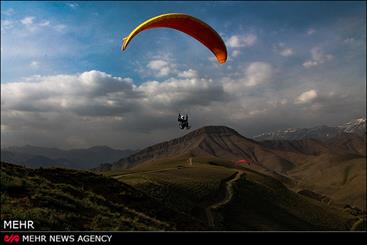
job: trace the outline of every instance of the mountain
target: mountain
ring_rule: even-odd
[[[258,142],[263,146],[269,149],[275,150],[279,150],[309,155],[319,155],[324,153],[339,155],[349,155],[366,156],[366,136],[352,133],[342,133],[332,137],[330,137],[322,140],[318,139],[310,138],[295,140],[265,140]]]
[[[325,140],[310,139],[292,140],[270,140],[258,142],[241,135],[233,129],[223,126],[208,126],[193,131],[181,137],[147,147],[112,164],[104,164],[94,169],[95,171],[115,174],[124,171],[136,172],[154,169],[171,169],[173,163],[180,163],[176,166],[184,165],[190,157],[195,162],[201,162],[224,166],[232,168],[236,167],[234,163],[240,159],[248,159],[251,163],[251,169],[265,174],[280,181],[294,190],[304,193],[317,193],[313,196],[319,195],[333,198],[340,206],[350,204],[365,210],[365,204],[366,188],[356,188],[351,192],[351,185],[365,186],[366,179],[363,175],[366,170],[365,160],[366,156],[366,137],[355,134],[343,133]],[[326,181],[322,175],[328,176]],[[339,188],[333,188],[329,186],[336,186]]]
[[[335,127],[330,127],[325,125],[309,128],[291,128],[283,130],[279,130],[274,132],[270,132],[261,134],[254,137],[253,138],[258,141],[267,140],[292,140],[313,139],[317,139],[324,140],[332,138],[344,133],[362,135],[366,134],[366,118],[361,118],[359,119],[355,119],[350,121],[345,124]]]
[[[223,126],[206,126],[191,132],[179,138],[150,146],[137,152],[110,165],[103,165],[95,169],[101,171],[131,168],[140,165],[152,164],[156,161],[175,159],[187,159],[191,157],[197,157],[230,163],[242,159],[250,160],[253,164],[265,169],[271,169],[280,172],[285,172],[293,167],[293,164],[287,160],[273,153],[269,150],[265,148],[255,141],[244,137],[233,129]]]
[[[57,158],[59,159],[53,159],[40,155],[35,155],[26,153],[18,152],[13,152],[6,150],[1,150],[1,160],[28,166],[29,167],[35,168],[42,167],[66,167],[73,168],[73,163],[65,159]]]
[[[349,133],[354,133],[362,135],[364,134],[365,136],[366,132],[366,118],[358,118],[360,119],[355,119],[350,121],[343,125],[342,125],[338,127],[344,131],[342,132]]]
[[[341,206],[348,204],[355,206],[366,211],[366,135],[362,136],[354,133],[343,133],[339,135],[323,141],[314,139],[291,140],[268,140],[260,142],[263,146],[293,163],[295,167],[287,172],[287,177],[293,180],[294,186],[292,187],[304,193],[315,192],[331,200]]]
[[[95,146],[90,148],[84,149],[60,150],[62,149],[33,146],[29,145],[18,147],[8,147],[1,150],[1,160],[24,165],[30,167],[48,167],[52,166],[65,167],[80,169],[89,169],[99,165],[100,163],[113,162],[134,152],[131,150],[118,150],[110,148],[106,146]]]

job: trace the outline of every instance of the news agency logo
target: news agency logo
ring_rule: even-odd
[[[7,243],[19,243],[20,239],[20,236],[16,234],[12,234],[8,235],[6,234],[4,237],[4,242]]]

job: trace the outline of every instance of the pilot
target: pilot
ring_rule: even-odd
[[[188,123],[188,116],[186,113],[186,117],[180,114],[178,116],[179,125],[180,129],[185,129],[183,128],[189,129],[191,128]]]

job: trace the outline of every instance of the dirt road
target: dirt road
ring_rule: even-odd
[[[236,175],[231,179],[226,182],[226,194],[224,199],[207,207],[206,209],[206,213],[208,221],[208,223],[210,227],[214,227],[215,225],[214,221],[213,210],[220,208],[222,206],[226,205],[232,198],[234,193],[233,189],[233,185],[241,176],[243,172],[244,171],[238,171]]]

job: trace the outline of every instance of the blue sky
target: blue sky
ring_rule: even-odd
[[[144,62],[148,57],[165,53],[175,53],[175,58],[188,67],[193,60],[205,66],[210,53],[194,40],[184,34],[171,30],[156,30],[142,33],[125,53],[120,53],[121,38],[128,34],[139,23],[155,15],[170,12],[184,12],[205,20],[226,38],[241,32],[251,32],[258,36],[259,42],[256,49],[248,50],[241,57],[241,62],[250,62],[257,59],[268,60],[278,59],[272,49],[274,43],[287,41],[287,45],[300,49],[297,56],[291,60],[279,60],[286,65],[293,64],[297,58],[306,59],[309,49],[321,42],[327,51],[333,51],[339,47],[328,46],[328,42],[363,35],[354,28],[349,30],[348,25],[358,25],[363,23],[365,4],[361,2],[353,4],[342,2],[327,3],[307,2],[302,3],[242,2],[172,2],[132,2],[128,3],[114,2],[40,2],[1,2],[3,12],[11,14],[2,14],[2,21],[13,21],[14,29],[2,35],[2,82],[11,82],[23,77],[36,74],[42,75],[81,72],[94,69],[104,71],[116,76],[129,76],[139,81],[140,75],[136,70],[136,62]],[[50,23],[31,32],[20,21],[27,17],[33,17],[34,24]],[[318,30],[312,38],[307,38],[306,34],[309,29]],[[10,54],[11,47],[18,50],[16,58]],[[39,63],[37,69],[27,68],[33,62]],[[38,47],[31,53],[27,48]],[[349,19],[349,23],[345,23],[345,19]]]
[[[80,131],[77,125],[69,127],[65,136],[55,134],[52,130],[44,132],[44,137],[36,137],[31,133],[58,124],[52,121],[69,115],[77,121],[86,119],[92,128],[102,128],[106,125],[114,125],[123,138],[128,135],[136,139],[132,146],[139,146],[178,135],[175,124],[165,123],[167,117],[175,117],[176,111],[187,111],[197,117],[196,125],[223,124],[234,127],[242,133],[249,136],[266,131],[287,127],[303,127],[321,124],[338,124],[354,117],[365,116],[366,60],[366,6],[364,2],[141,2],[19,2],[1,1],[1,72],[2,94],[2,135],[12,144],[31,141],[41,144],[50,144],[62,147],[85,146],[102,143],[97,140],[106,137],[106,144],[117,147],[126,147],[125,143],[117,140],[107,140],[112,131],[104,136],[86,137],[89,133],[84,131],[75,139],[67,139],[76,131]],[[226,43],[229,55],[228,62],[223,65],[217,64],[209,50],[196,41],[182,33],[166,29],[157,29],[144,32],[134,38],[125,52],[120,51],[121,39],[141,22],[154,16],[168,12],[180,12],[192,15],[206,22],[219,32]],[[79,87],[91,84],[107,94],[91,97],[83,92],[77,93]],[[134,94],[133,98],[116,99],[112,89],[121,89],[114,92]],[[52,85],[51,81],[62,84],[70,82],[72,92]],[[149,120],[158,127],[151,129],[134,121]],[[77,97],[91,103],[90,107],[73,102]],[[22,118],[30,121],[26,126],[15,122]],[[111,85],[120,80],[125,82],[125,86]],[[154,135],[155,140],[145,141],[147,135]],[[56,103],[52,108],[41,103]],[[92,80],[88,83],[83,80],[88,75]],[[135,106],[144,100],[148,105]],[[225,119],[215,116],[221,113]],[[80,91],[93,89],[84,87]],[[50,121],[46,126],[43,120]],[[280,105],[272,108],[268,105]],[[127,86],[130,92],[124,91]]]

